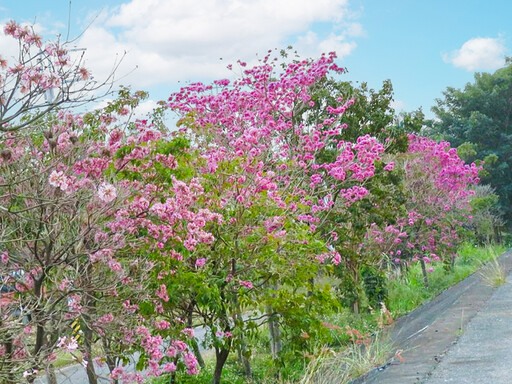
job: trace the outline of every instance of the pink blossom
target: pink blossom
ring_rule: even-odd
[[[7,264],[9,261],[9,255],[8,251],[4,251],[0,256],[0,261],[5,264]]]
[[[109,203],[113,201],[117,196],[117,192],[115,187],[111,184],[103,182],[98,188],[98,197],[104,202]]]
[[[113,380],[119,380],[124,372],[124,370],[122,367],[118,366],[119,367],[114,368],[110,374],[110,378]]]
[[[169,301],[169,298],[166,285],[165,284],[161,284],[159,288],[155,291],[155,295],[164,301],[167,302]]]
[[[125,300],[123,303],[123,308],[129,313],[134,313],[137,311],[138,307],[138,305],[136,304],[131,304],[130,300]]]
[[[70,180],[67,176],[65,176],[63,171],[59,171],[53,170],[55,171],[52,171],[49,177],[49,184],[54,187],[56,188],[60,188],[62,191],[66,191],[68,188]]]
[[[162,366],[162,370],[165,372],[172,372],[176,371],[177,368],[175,364],[176,363],[170,362],[168,363],[167,363]]]
[[[206,258],[200,258],[198,259],[197,259],[195,263],[196,267],[203,267],[206,263]]]
[[[393,162],[391,162],[387,164],[384,168],[384,170],[388,171],[392,171],[394,169],[395,163]]]
[[[61,291],[66,291],[72,285],[72,281],[67,278],[64,278],[60,283],[58,286],[58,289]]]
[[[186,337],[190,339],[194,337],[194,329],[190,328],[186,328],[182,330],[182,332]]]
[[[240,285],[249,289],[252,289],[253,287],[253,283],[249,281],[240,280],[239,283]]]
[[[80,304],[82,299],[80,295],[76,294],[75,295],[71,295],[68,300],[68,307],[69,307],[71,311],[80,312],[81,312],[82,308],[81,304]]]
[[[114,321],[114,317],[113,314],[109,313],[109,314],[104,315],[99,318],[97,322],[101,324],[103,324],[110,323]]]
[[[182,359],[185,364],[187,368],[187,373],[190,375],[195,375],[199,373],[197,360],[194,354],[190,352],[186,352],[188,353],[184,353]]]
[[[69,352],[75,351],[78,347],[78,344],[75,338],[71,337],[64,336],[59,338],[57,343],[57,347],[62,348]]]
[[[168,321],[164,320],[160,320],[155,322],[155,327],[160,330],[169,329],[170,327],[170,323]]]
[[[180,340],[176,340],[172,342],[172,346],[178,349],[178,351],[183,352],[187,350],[188,349],[187,344]]]

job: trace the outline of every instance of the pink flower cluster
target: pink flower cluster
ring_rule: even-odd
[[[405,166],[405,188],[410,197],[406,203],[407,213],[405,217],[398,217],[395,224],[379,228],[373,223],[367,234],[368,246],[378,248],[392,256],[396,255],[395,262],[401,262],[405,251],[408,260],[421,261],[427,264],[440,260],[439,254],[452,255],[460,239],[460,228],[463,222],[469,220],[469,198],[473,193],[470,187],[479,182],[478,173],[481,168],[473,164],[466,164],[458,156],[456,150],[446,142],[437,142],[427,138],[409,135],[409,149]],[[398,165],[392,162],[383,169],[391,170]]]
[[[70,178],[65,175],[63,171],[59,171],[53,170],[49,177],[49,183],[50,185],[63,191],[67,191],[70,183]]]

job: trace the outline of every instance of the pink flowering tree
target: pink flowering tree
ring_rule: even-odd
[[[473,164],[467,164],[460,159],[455,148],[451,148],[448,142],[437,142],[433,140],[412,135],[409,138],[409,151],[403,163],[405,174],[405,188],[409,197],[406,204],[408,214],[400,223],[408,235],[407,241],[403,244],[408,253],[412,255],[412,260],[419,260],[422,266],[426,285],[428,285],[427,271],[431,269],[425,265],[437,260],[442,260],[448,268],[452,268],[458,246],[463,238],[463,226],[471,221],[470,197],[475,193],[471,188],[479,182],[478,173],[481,168]]]
[[[117,212],[114,219],[107,224],[111,232],[129,233],[133,239],[127,250],[134,260],[145,259],[151,264],[146,271],[147,283],[143,288],[148,294],[143,297],[139,296],[137,302],[124,302],[123,306],[128,310],[136,313],[144,319],[143,324],[135,329],[118,330],[121,339],[140,339],[138,347],[141,357],[138,367],[147,369],[149,374],[159,376],[164,373],[175,373],[182,365],[189,375],[198,373],[198,351],[187,308],[183,308],[184,302],[177,293],[180,288],[188,290],[187,283],[199,283],[196,279],[188,281],[186,273],[187,267],[195,268],[194,260],[190,260],[183,251],[204,244],[211,244],[214,236],[204,229],[208,223],[221,221],[220,216],[205,209],[201,203],[203,196],[203,187],[199,179],[193,177],[193,171],[190,167],[187,141],[179,137],[169,137],[156,130],[154,126],[146,121],[137,121],[133,128],[140,134],[125,137],[120,131],[108,142],[116,151],[114,166],[123,184],[129,185],[138,192],[127,200],[125,208]],[[129,374],[118,367],[115,375],[120,378]],[[171,278],[179,273],[178,283]]]
[[[442,154],[449,151],[445,143],[438,144],[437,151],[422,151],[406,133],[420,131],[423,119],[421,111],[405,115],[403,123],[397,126],[391,106],[392,90],[390,82],[385,82],[381,92],[368,91],[364,83],[359,89],[353,88],[350,83],[339,82],[334,79],[325,79],[311,89],[314,103],[304,117],[308,123],[323,121],[330,117],[345,128],[341,130],[336,138],[340,140],[362,142],[369,139],[374,140],[375,150],[368,160],[371,175],[364,182],[361,195],[348,204],[343,200],[333,205],[332,209],[325,211],[318,210],[319,229],[324,239],[342,256],[340,264],[334,269],[341,282],[338,288],[344,305],[351,306],[357,313],[362,299],[374,308],[385,299],[385,274],[389,261],[400,263],[410,251],[412,245],[410,237],[413,231],[406,227],[402,218],[416,205],[423,209],[439,210],[440,206],[433,206],[430,200],[444,201],[441,213],[433,213],[429,216],[439,218],[428,222],[443,223],[443,229],[433,225],[421,229],[422,237],[430,238],[430,243],[436,239],[439,256],[432,254],[437,259],[452,254],[460,238],[460,225],[467,220],[463,214],[467,208],[467,189],[472,182],[471,177],[475,177],[475,166],[466,165],[453,155],[454,150],[445,155],[451,160],[442,159]],[[354,104],[343,113],[335,116],[329,116],[321,106],[329,106],[327,112],[336,108],[336,102],[353,98]],[[340,154],[327,145],[316,157],[325,161],[330,161]],[[438,199],[427,195],[438,190],[443,182],[447,183],[449,171],[452,184],[450,196],[443,196],[447,188],[441,189]],[[402,161],[404,156],[417,165],[403,170]],[[327,173],[323,176],[326,181],[331,175]],[[468,169],[472,169],[472,176],[468,176]],[[418,143],[426,139],[417,138]],[[429,145],[434,146],[435,142],[430,141]],[[419,164],[425,165],[419,170]],[[429,261],[428,254],[424,259]]]
[[[165,172],[174,168],[175,163],[160,139],[162,135],[143,122],[116,125],[116,116],[126,114],[144,94],[125,98],[102,110],[81,117],[63,111],[41,119],[37,128],[4,133],[0,145],[1,211],[0,222],[2,231],[0,273],[2,280],[2,300],[0,324],[0,380],[4,383],[32,382],[39,371],[48,370],[52,382],[52,365],[58,351],[66,351],[85,367],[90,383],[96,383],[98,379],[93,362],[108,365],[113,382],[143,381],[142,373],[123,370],[122,365],[138,349],[150,356],[148,375],[159,375],[163,370],[171,371],[184,364],[191,374],[195,372],[195,360],[183,343],[164,343],[163,339],[152,334],[154,325],[139,314],[137,303],[159,298],[158,294],[147,291],[147,275],[155,265],[149,257],[133,257],[139,250],[156,243],[154,231],[161,230],[165,237],[179,243],[188,237],[187,226],[177,219],[167,226],[152,224],[164,212],[158,209],[169,199],[180,199],[185,193],[179,181],[171,178],[174,187],[164,190],[151,183],[154,167]],[[174,212],[186,220],[193,220],[196,214],[181,199]],[[80,324],[83,335],[79,339],[72,331],[71,324],[74,320]],[[92,347],[97,342],[104,348],[95,359]],[[189,239],[196,239],[196,234],[190,234]]]
[[[96,99],[106,94],[110,89],[112,75],[100,83],[92,79],[89,72],[84,66],[83,55],[70,51],[71,43],[58,40],[45,42],[42,37],[35,32],[33,27],[19,24],[11,20],[4,27],[3,32],[8,36],[12,37],[18,45],[17,56],[9,57],[4,54],[0,55],[0,132],[12,132],[32,125],[57,107],[65,107],[82,104]]]
[[[0,222],[2,234],[0,271],[2,291],[0,311],[0,380],[4,383],[32,382],[39,370],[48,370],[50,382],[54,382],[51,372],[56,352],[65,350],[86,368],[90,383],[97,383],[91,345],[100,340],[104,350],[97,362],[109,364],[112,381],[142,381],[140,373],[124,372],[119,365],[134,350],[134,346],[156,350],[143,317],[138,316],[136,302],[147,298],[144,280],[145,273],[153,267],[148,258],[132,259],[133,251],[145,243],[130,220],[143,212],[128,210],[145,197],[152,201],[164,197],[150,186],[118,176],[124,172],[139,171],[135,163],[144,157],[144,163],[150,167],[154,151],[148,150],[157,134],[142,123],[136,126],[129,124],[115,125],[116,115],[130,116],[132,109],[146,94],[138,92],[133,98],[125,89],[121,90],[121,99],[100,112],[77,116],[59,109],[96,99],[98,90],[102,85],[93,80],[82,64],[82,56],[68,51],[68,42],[44,42],[32,29],[10,21],[3,31],[15,40],[19,47],[17,57],[0,57],[0,173],[1,185]],[[78,341],[70,326],[74,320],[80,323],[83,336]],[[181,349],[175,356],[192,364]],[[165,365],[167,361],[161,356],[154,364]],[[123,145],[125,153],[117,153]],[[160,159],[168,167],[173,166]]]
[[[219,215],[219,220],[193,226],[206,228],[213,235],[209,244],[184,243],[184,248],[174,258],[187,260],[168,277],[167,290],[179,286],[179,280],[186,276],[187,282],[196,281],[184,297],[190,309],[211,331],[210,343],[216,350],[217,363],[213,382],[219,382],[223,366],[232,348],[237,348],[242,356],[246,353],[250,330],[268,322],[274,330],[280,326],[289,340],[298,340],[303,335],[298,324],[321,324],[321,308],[315,307],[315,289],[322,291],[323,287],[313,284],[318,270],[327,264],[340,262],[340,254],[329,245],[329,240],[318,240],[317,230],[322,218],[336,206],[340,213],[369,193],[363,185],[375,175],[375,165],[385,148],[369,134],[353,142],[338,139],[344,127],[337,119],[353,102],[349,100],[342,104],[324,106],[327,118],[312,122],[303,115],[316,103],[311,99],[311,89],[331,72],[344,72],[334,64],[334,54],[313,61],[306,60],[285,66],[278,72],[268,56],[259,67],[248,69],[240,62],[244,75],[232,84],[227,80],[216,81],[213,85],[193,84],[170,97],[168,107],[180,114],[180,131],[189,138],[192,150],[196,151],[194,166],[199,172],[204,193],[201,203],[211,212]],[[318,156],[326,147],[338,154],[326,162]],[[285,292],[296,296],[291,300],[284,300]],[[304,323],[296,315],[300,312],[302,318],[309,317]],[[274,346],[279,351],[278,342]]]
[[[23,135],[18,132],[10,132],[2,134],[0,169],[2,197],[1,203],[2,259],[0,270],[4,290],[11,291],[11,300],[3,304],[0,330],[2,334],[1,357],[3,361],[0,376],[5,383],[21,382],[23,377],[30,381],[39,370],[46,369],[53,363],[57,349],[78,350],[78,345],[70,335],[70,322],[86,314],[82,310],[90,305],[87,292],[101,293],[110,291],[117,284],[116,279],[100,278],[103,272],[94,272],[90,259],[98,250],[99,241],[95,237],[105,218],[111,215],[118,200],[118,189],[103,172],[110,161],[96,152],[95,142],[90,140],[80,117],[63,112],[53,116],[48,115],[38,129],[25,130]],[[88,346],[84,344],[82,357],[77,359],[94,372],[87,352]],[[123,238],[110,237],[104,241],[115,248],[123,243]],[[86,321],[84,330],[86,343],[90,323]],[[113,257],[110,261],[111,268],[117,262]]]
[[[433,271],[432,263],[442,261],[448,270],[453,267],[457,247],[465,237],[464,226],[471,222],[470,197],[474,194],[472,187],[478,183],[478,173],[481,168],[473,164],[466,164],[457,155],[457,151],[446,142],[439,142],[410,134],[408,151],[396,157],[397,169],[402,173],[404,200],[403,207],[405,211],[392,222],[379,226],[374,223],[369,228],[365,245],[388,255],[389,260],[396,265],[405,265],[417,261],[421,264],[425,285],[429,286],[428,273]]]

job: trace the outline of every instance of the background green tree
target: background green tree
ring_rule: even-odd
[[[512,58],[507,58],[507,65],[493,73],[476,73],[474,82],[467,84],[463,90],[450,87],[443,93],[444,99],[437,99],[437,105],[432,109],[438,120],[431,122],[431,135],[450,141],[453,146],[461,147],[468,160],[481,159],[486,163],[485,171],[482,175],[482,182],[490,184],[500,197],[501,206],[509,226],[512,221]]]
[[[337,138],[355,143],[360,136],[369,135],[377,138],[385,147],[384,161],[377,162],[375,177],[365,183],[365,188],[371,193],[345,210],[343,201],[339,203],[341,209],[336,205],[322,220],[322,230],[338,253],[343,255],[342,263],[333,269],[340,282],[337,289],[342,304],[358,312],[365,309],[369,306],[375,308],[385,297],[383,270],[387,259],[379,252],[361,246],[365,241],[369,227],[372,223],[384,227],[395,222],[399,214],[404,208],[405,197],[402,190],[402,176],[400,171],[390,172],[384,169],[385,164],[393,161],[396,154],[406,152],[408,147],[408,134],[418,132],[422,128],[424,116],[421,109],[410,113],[396,114],[392,106],[394,95],[391,80],[385,80],[380,89],[372,89],[364,82],[357,84],[326,77],[318,83],[312,93],[313,106],[308,109],[308,113],[303,114],[308,124],[313,124],[324,121],[330,117],[326,112],[326,106],[334,106],[341,101],[346,102],[352,99],[353,103],[338,119],[343,128]],[[324,161],[332,161],[338,154],[337,148],[325,147],[317,156]],[[335,240],[330,237],[336,232]]]

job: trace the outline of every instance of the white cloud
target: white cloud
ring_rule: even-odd
[[[139,118],[141,119],[146,117],[154,111],[158,106],[157,102],[153,100],[149,99],[144,101],[137,106],[134,112],[134,114],[135,118]]]
[[[145,88],[157,84],[170,84],[178,80],[193,81],[230,76],[225,66],[240,59],[256,62],[256,53],[264,54],[270,49],[281,49],[289,43],[292,36],[301,35],[296,42],[291,42],[309,55],[336,50],[339,56],[349,55],[357,45],[352,38],[364,35],[364,31],[360,24],[352,21],[348,9],[348,0],[273,0],[254,0],[250,1],[236,0],[132,0],[116,8],[108,10],[81,37],[79,46],[87,47],[88,66],[99,80],[112,70],[116,54],[121,56],[126,53],[117,75],[129,74],[121,83],[132,84],[137,88]],[[314,23],[333,23],[332,32],[320,37],[310,29]]]
[[[397,100],[392,100],[390,104],[393,109],[398,112],[403,111],[406,109],[406,105],[403,101]]]
[[[308,57],[321,55],[319,54],[335,51],[340,59],[348,55],[356,48],[357,44],[353,41],[347,41],[345,33],[337,34],[333,32],[329,34],[326,38],[322,39],[314,32],[310,30],[304,35],[298,37],[297,42],[294,46],[297,50],[299,54]]]
[[[361,24],[356,22],[348,23],[345,33],[347,36],[356,37],[362,37],[366,36],[366,32]]]
[[[6,59],[10,61],[18,57],[19,46],[16,40],[10,36],[4,35],[3,30],[5,25],[3,23],[0,27],[0,50],[2,59]]]
[[[506,48],[503,42],[500,38],[484,38],[478,37],[469,40],[463,44],[461,48],[450,53],[442,55],[444,61],[452,64],[457,67],[462,68],[468,71],[487,70],[493,70],[503,66],[505,62],[504,57],[506,50]]]

